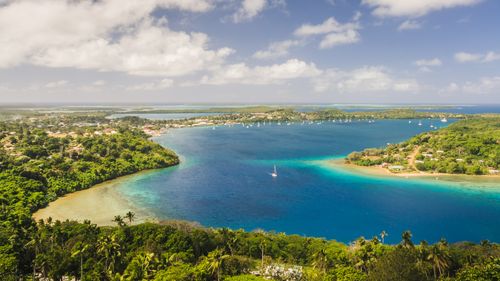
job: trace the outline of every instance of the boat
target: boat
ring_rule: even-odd
[[[444,116],[441,120],[441,122],[446,123],[447,121],[447,120]]]
[[[274,165],[274,170],[271,174],[270,172],[270,175],[275,178],[276,177],[278,176],[277,169],[276,170],[276,165]]]
[[[419,120],[418,126],[422,126],[422,122],[420,121]]]

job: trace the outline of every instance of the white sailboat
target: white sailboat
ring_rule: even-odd
[[[420,121],[419,120],[418,126],[422,126],[422,122]]]
[[[277,169],[276,170],[276,165],[274,165],[274,170],[271,174],[270,172],[270,175],[275,178],[276,177],[278,176]]]
[[[443,117],[441,120],[441,122],[446,123],[447,121],[446,117]]]

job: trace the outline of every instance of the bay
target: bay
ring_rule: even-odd
[[[175,167],[137,175],[115,187],[123,196],[161,219],[179,219],[199,222],[205,226],[252,230],[257,229],[336,239],[345,243],[362,236],[370,238],[385,229],[390,235],[385,240],[391,243],[399,242],[401,231],[411,230],[417,241],[423,239],[433,243],[443,237],[453,242],[465,240],[477,242],[484,239],[500,242],[500,184],[494,180],[475,183],[386,177],[374,177],[352,173],[322,165],[325,159],[344,157],[348,153],[368,147],[380,147],[390,143],[399,142],[419,133],[430,129],[430,124],[441,126],[448,125],[437,120],[423,120],[423,126],[418,126],[415,119],[410,125],[407,120],[385,120],[372,123],[364,121],[348,123],[329,122],[280,124],[274,123],[246,128],[242,126],[191,128],[171,130],[165,135],[154,139],[157,143],[173,149],[181,156],[182,163]],[[269,176],[276,164],[279,176],[275,178]]]

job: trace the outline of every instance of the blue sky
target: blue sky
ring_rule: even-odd
[[[48,102],[71,103],[448,103],[500,103],[500,2],[492,0],[263,0],[152,0],[136,1],[114,0],[89,1],[39,0],[0,0],[0,97],[4,103],[44,103]]]

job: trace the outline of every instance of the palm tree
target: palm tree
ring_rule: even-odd
[[[122,216],[118,215],[117,216],[116,215],[112,221],[117,223],[118,226],[124,226],[125,224],[123,219]]]
[[[71,255],[71,257],[79,256],[80,258],[80,280],[83,280],[83,256],[85,252],[89,249],[89,245],[80,242],[73,248],[75,248]]]
[[[403,247],[408,248],[413,248],[414,246],[414,245],[411,239],[412,238],[412,234],[411,232],[407,230],[402,233],[402,239],[401,243]]]
[[[222,265],[223,260],[228,258],[229,256],[224,254],[224,253],[221,249],[217,248],[217,249],[213,251],[208,254],[207,259],[208,267],[211,273],[216,275],[217,281],[220,281],[220,269]]]
[[[421,240],[417,250],[417,261],[416,265],[417,267],[420,271],[424,272],[425,276],[428,277],[428,273],[426,269],[426,265],[427,259],[429,253],[428,248],[428,242],[424,240]]]
[[[433,245],[430,249],[429,254],[427,258],[432,263],[433,267],[434,278],[436,279],[443,274],[446,269],[448,268],[449,264],[449,257],[445,249],[438,243],[437,245]]]
[[[385,236],[386,237],[388,236],[388,234],[384,229],[380,234],[381,240],[383,245],[384,243]]]
[[[32,275],[33,280],[35,280],[36,272],[36,259],[38,255],[39,250],[42,245],[42,240],[40,234],[39,236],[39,231],[40,230],[36,231],[32,237],[32,239],[24,246],[27,247],[33,247],[35,255],[34,254],[33,265],[33,277]]]
[[[131,225],[133,220],[135,219],[135,213],[130,211],[125,214],[125,218],[128,219],[129,223],[129,225]]]
[[[324,274],[328,268],[329,266],[330,268],[331,263],[326,253],[325,249],[322,249],[313,254],[313,267],[317,269],[322,271]]]
[[[103,255],[105,261],[106,273],[110,275],[113,273],[116,256],[117,257],[121,255],[120,246],[115,235],[109,236],[106,235],[99,238],[97,245],[97,253]]]
[[[232,257],[234,254],[234,249],[238,239],[234,231],[231,230],[227,228],[223,228],[221,229],[216,231],[220,236],[221,234],[222,243],[226,248],[226,252],[229,251]]]
[[[491,246],[492,245],[490,241],[488,240],[481,240],[480,243],[481,246],[485,248],[487,248]]]

